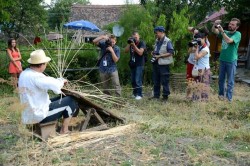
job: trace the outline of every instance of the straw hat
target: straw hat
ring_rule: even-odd
[[[46,56],[44,51],[41,49],[40,50],[36,50],[32,52],[31,51],[30,57],[27,61],[29,62],[27,63],[34,64],[40,64],[48,62],[52,59]]]

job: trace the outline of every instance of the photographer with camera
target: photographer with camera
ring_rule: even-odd
[[[163,101],[167,101],[170,94],[169,85],[170,69],[169,64],[173,63],[173,58],[174,50],[171,42],[169,38],[166,37],[165,32],[165,28],[162,26],[158,26],[154,28],[154,32],[156,37],[156,41],[154,46],[154,50],[152,53],[152,57],[151,62],[153,65],[153,76],[154,90],[154,94],[152,98],[150,99],[160,99],[160,95],[161,83],[163,87],[163,92],[162,97],[163,95]]]
[[[196,100],[204,100],[208,99],[209,92],[210,86],[210,66],[209,61],[210,51],[206,43],[206,34],[204,33],[198,32],[194,37],[194,41],[193,39],[190,43],[189,41],[189,47],[192,48],[194,54],[193,60],[194,64],[193,68],[191,72],[192,76],[196,82],[202,83],[203,85],[201,89],[198,89],[202,92],[199,94],[192,94],[190,91],[190,94],[187,94],[187,98],[189,99]],[[187,93],[189,92],[189,88],[187,88]]]
[[[205,41],[207,46],[210,47],[210,43],[208,39],[209,31],[206,27],[204,27],[197,29],[193,27],[188,27],[188,31],[192,33],[193,35],[193,37],[200,32],[203,33],[205,33],[206,39]]]
[[[132,37],[129,38],[127,42],[128,43],[125,49],[125,53],[130,53],[130,59],[129,64],[131,71],[131,80],[133,91],[133,98],[134,96],[136,100],[138,100],[142,99],[142,91],[143,73],[145,63],[145,59],[144,52],[146,48],[145,42],[141,40],[140,39],[139,33],[135,31],[135,32],[132,33]]]
[[[228,26],[228,31],[224,30],[222,26],[220,25],[221,21],[222,20],[216,20],[212,28],[213,32],[218,35],[218,37],[222,39],[222,46],[219,59],[220,59],[219,72],[219,97],[220,101],[225,99],[225,94],[226,92],[226,97],[229,102],[233,101],[232,100],[234,85],[234,76],[236,72],[237,61],[238,57],[238,48],[241,38],[241,34],[237,29],[239,28],[240,24],[240,20],[236,18],[232,18]],[[227,75],[227,89],[225,93],[225,78]]]
[[[108,36],[106,35],[101,35],[93,40],[93,43],[97,45],[97,46],[101,48],[101,56],[99,60],[98,59],[98,64],[97,64],[99,68],[101,81],[103,85],[103,91],[104,93],[109,95],[111,94],[109,86],[109,81],[111,80],[113,85],[115,89],[116,96],[120,96],[121,94],[121,88],[116,64],[118,61],[120,57],[120,48],[116,45],[116,37],[113,35]]]

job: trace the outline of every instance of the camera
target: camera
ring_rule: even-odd
[[[105,45],[106,49],[109,47],[112,47],[112,41],[109,39],[105,41]],[[111,51],[107,50],[106,51],[106,53],[109,53]]]
[[[136,43],[136,39],[132,37],[130,37],[127,41],[128,44],[135,43]]]
[[[218,28],[222,27],[220,26],[222,25],[216,25],[213,27]]]
[[[189,45],[187,46],[192,47],[197,45],[201,45],[201,41],[196,39],[194,40],[193,40],[187,44]]]
[[[106,40],[105,43],[106,47],[107,47],[111,46],[112,48],[112,43],[110,39]]]
[[[153,53],[153,56],[150,61],[151,61],[152,65],[153,64],[157,62],[157,60],[155,56],[156,55],[161,55],[158,53]]]

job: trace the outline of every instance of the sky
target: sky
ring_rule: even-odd
[[[90,1],[92,5],[121,5],[126,3],[126,0],[88,0]],[[139,2],[139,0],[127,0],[130,2],[128,3],[138,4]],[[51,0],[45,0],[46,3],[50,4]]]

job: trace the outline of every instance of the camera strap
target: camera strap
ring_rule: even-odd
[[[206,43],[205,43],[200,47],[198,52],[199,52],[204,48],[206,47]],[[198,65],[198,61],[197,59],[195,64]]]
[[[155,51],[159,53],[160,50],[164,41],[165,37],[165,35],[163,39],[164,40],[160,40],[156,41],[155,45],[156,45],[156,50]],[[159,45],[156,44],[158,44],[159,42]],[[157,48],[157,46],[158,46],[158,47]]]
[[[106,52],[105,51],[99,59],[98,60],[97,65],[98,67],[101,61],[108,53]]]
[[[135,58],[135,54],[134,56],[135,53],[135,50],[131,47],[133,46],[130,46],[131,58],[131,59]],[[140,43],[140,41],[138,41],[138,42],[134,44],[137,46],[137,48]]]

